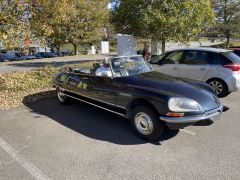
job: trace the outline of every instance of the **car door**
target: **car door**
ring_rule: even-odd
[[[208,52],[202,51],[193,50],[189,50],[184,52],[183,57],[180,62],[181,66],[181,67],[179,70],[179,77],[180,77],[197,80],[202,81],[209,71],[210,70],[209,61],[209,56]]]
[[[85,78],[85,82],[90,85],[88,89],[87,95],[91,97],[97,99],[95,100],[101,101],[104,103],[110,104],[111,105],[116,104],[116,88],[113,83],[113,79],[111,77],[105,76],[88,76],[86,80]]]
[[[171,52],[167,53],[164,57],[159,56],[159,61],[155,64],[153,64],[153,70],[156,71],[161,72],[168,75],[176,77],[180,76],[179,75],[180,64],[179,63],[182,57],[183,53],[183,51],[173,51],[175,52]]]
[[[116,102],[116,87],[113,85],[111,77],[103,76],[98,76],[86,74],[76,73],[72,73],[68,80],[68,88],[78,94],[84,97],[98,102],[101,103],[110,105],[115,106]]]

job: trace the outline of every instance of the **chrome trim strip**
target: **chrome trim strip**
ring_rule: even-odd
[[[108,109],[100,106],[86,101],[75,97],[74,96],[70,96],[70,95],[64,93],[64,95],[68,96],[69,97],[83,102],[94,106],[108,111],[116,114],[121,116],[126,117],[125,115],[114,111]]]
[[[222,112],[223,110],[223,104],[220,104],[218,108],[207,111],[206,110],[206,114],[210,114],[215,112],[218,111]]]
[[[177,117],[169,117],[163,116],[159,117],[159,119],[168,123],[177,123],[175,124],[184,123],[193,123],[203,120],[210,119],[215,118],[221,115],[223,108],[222,104],[220,107],[214,110],[212,110],[201,116],[193,116]]]
[[[105,101],[104,101],[97,99],[84,95],[78,94],[79,95],[93,100],[103,103],[113,106],[114,106],[116,105]],[[75,94],[77,93],[71,92]],[[68,91],[68,90],[67,89],[67,91]],[[70,92],[70,91],[69,90],[69,92]]]
[[[58,87],[63,91],[65,91],[75,94],[82,96],[86,98],[90,98],[89,99],[97,101],[103,103],[113,106],[116,106],[114,104],[100,100],[94,98],[84,95],[78,93],[68,90]]]
[[[125,109],[126,111],[126,108],[121,106],[116,105],[108,102],[93,98],[85,95],[79,94],[69,90],[67,90],[63,88],[59,87],[62,91],[66,91],[72,93],[82,96],[86,98],[90,98],[89,99],[97,101],[103,103],[113,106]]]
[[[122,106],[116,105],[116,107],[121,108],[125,110],[126,110],[126,108]]]

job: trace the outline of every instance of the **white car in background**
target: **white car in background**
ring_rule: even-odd
[[[153,70],[161,72],[175,77],[192,79],[205,82],[209,84],[214,90],[218,97],[223,97],[227,96],[231,92],[236,91],[240,89],[240,57],[235,54],[230,50],[223,49],[209,48],[185,48],[183,49],[178,49],[167,52],[156,57],[151,59],[150,62],[152,64]]]

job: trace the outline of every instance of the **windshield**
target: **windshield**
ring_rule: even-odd
[[[150,62],[152,64],[156,64],[160,62],[166,55],[166,53],[165,53],[163,54],[162,54],[151,59]]]
[[[141,56],[131,56],[129,57],[120,57],[114,58],[110,60],[110,64],[113,71],[113,77],[117,77],[130,76],[150,71],[150,69],[146,64]]]

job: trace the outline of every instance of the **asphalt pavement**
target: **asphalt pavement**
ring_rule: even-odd
[[[225,179],[238,180],[240,176],[240,116],[239,105],[240,92],[231,94],[227,97],[220,100],[231,109],[222,115],[222,119],[207,127],[192,126],[180,131],[166,131],[163,136],[158,142],[150,143],[142,140],[132,132],[129,122],[121,117],[83,103],[74,102],[66,106],[59,104],[55,98],[47,99],[33,103],[24,105],[14,109],[6,111],[0,111],[0,180],[27,180],[34,179],[43,180],[48,179],[65,180],[86,179],[97,180],[102,179],[106,180],[111,179],[144,179],[169,180],[174,179],[192,180]]]
[[[74,64],[79,63],[85,61],[96,60],[100,60],[104,58],[106,56],[104,55],[89,55],[91,56],[85,55],[87,56],[72,56],[60,57],[52,58],[40,59],[24,61],[16,61],[7,63],[0,63],[0,74],[9,73],[9,72],[24,71],[35,69],[47,66],[47,65],[60,66],[70,64]]]

